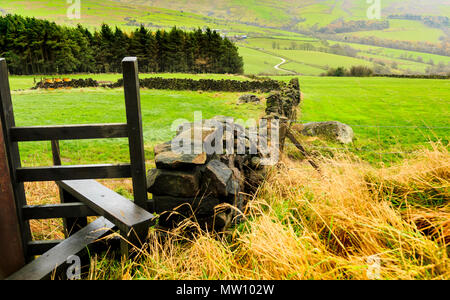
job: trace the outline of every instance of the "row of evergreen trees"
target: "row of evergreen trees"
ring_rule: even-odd
[[[15,15],[8,15],[0,18],[0,57],[6,58],[11,73],[20,75],[31,74],[64,74],[82,72],[100,73],[105,72],[121,72],[121,60],[126,56],[138,56],[140,72],[175,72],[198,73],[243,73],[243,59],[239,55],[237,47],[226,38],[222,38],[218,33],[209,29],[204,31],[200,29],[192,32],[185,32],[175,27],[169,31],[159,30],[153,33],[142,26],[129,34],[118,28],[113,29],[104,23],[100,29],[92,33],[86,28],[80,25],[74,28],[61,26],[49,21]]]

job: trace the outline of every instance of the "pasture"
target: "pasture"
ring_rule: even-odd
[[[373,36],[385,39],[399,40],[414,41],[424,41],[438,43],[440,37],[444,34],[441,29],[433,28],[428,27],[419,21],[407,20],[389,20],[390,28],[382,30],[376,31],[361,31],[354,33],[349,33],[352,35],[363,37],[366,36]],[[349,35],[349,34],[340,34],[342,35]]]
[[[372,163],[389,163],[404,158],[430,141],[441,141],[444,145],[448,144],[450,130],[448,92],[450,85],[448,80],[402,79],[388,78],[339,78],[303,76],[299,78],[304,96],[299,122],[324,121],[336,120],[353,126],[357,140],[352,145],[344,147],[327,143],[311,142],[311,149],[330,151],[338,150],[349,151]],[[13,99],[18,126],[69,124],[114,122],[121,122],[124,115],[123,93],[122,89],[87,88],[89,89],[20,91],[13,92]],[[192,120],[194,111],[202,111],[204,119],[217,115],[228,115],[245,120],[251,118],[257,118],[264,114],[264,101],[259,105],[249,104],[235,105],[240,93],[149,90],[143,89],[141,93],[145,143],[148,161],[153,158],[152,147],[157,143],[169,140],[174,134],[170,127],[173,121],[181,118]],[[126,141],[73,141],[62,142],[62,155],[65,163],[123,162],[128,160]],[[24,163],[30,165],[51,164],[51,152],[49,143],[21,143]],[[12,76],[11,87],[25,87],[30,77]],[[99,74],[92,77],[98,80],[111,80],[121,76],[117,74]],[[177,74],[177,77],[201,78],[205,75]],[[289,80],[291,76],[273,76],[279,80]],[[213,75],[217,78],[235,78],[237,76]],[[142,78],[156,75],[141,74]]]
[[[13,100],[17,126],[49,125],[111,123],[125,122],[125,108],[122,89],[109,90],[91,88],[57,91],[17,92],[13,94]],[[175,135],[171,130],[172,121],[183,119],[193,121],[195,111],[201,111],[204,118],[210,118],[216,115],[226,115],[241,119],[256,118],[260,117],[263,109],[263,105],[246,105],[238,106],[234,105],[238,97],[236,93],[206,93],[177,91],[141,90],[141,97],[142,112],[147,160],[152,159],[153,155],[152,147],[157,144],[171,139]],[[127,140],[98,140],[93,141],[61,141],[62,160],[67,164],[92,163],[116,163],[129,161]],[[51,151],[49,143],[32,142],[21,144],[22,158],[25,165],[51,164]]]
[[[373,68],[375,62],[383,65],[389,69],[393,73],[402,74],[406,72],[411,72],[415,74],[425,74],[428,67],[435,65],[442,64],[446,65],[450,62],[450,58],[446,56],[418,52],[387,48],[351,43],[328,41],[329,46],[338,45],[351,47],[357,51],[356,57],[353,57],[316,51],[298,50],[309,45],[316,48],[327,48],[328,46],[316,39],[308,37],[296,37],[271,36],[267,37],[260,37],[250,38],[244,41],[239,41],[240,49],[240,55],[243,56],[246,67],[245,73],[250,74],[257,74],[262,73],[275,75],[280,74],[280,70],[270,69],[270,63],[277,64],[272,62],[281,57],[288,61],[283,67],[298,74],[316,76],[326,72],[327,68],[331,67],[335,68],[340,66],[348,68],[360,65],[367,66]],[[272,61],[269,57],[273,57]]]

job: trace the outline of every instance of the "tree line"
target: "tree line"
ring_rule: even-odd
[[[379,30],[388,29],[390,25],[388,20],[381,21],[373,20],[368,20],[347,21],[339,20],[317,30],[317,32],[327,34],[347,33],[360,31]]]
[[[352,57],[356,57],[359,51],[358,50],[347,45],[342,45],[338,44],[330,45],[327,40],[320,40],[322,46],[315,46],[309,42],[302,42],[298,43],[293,40],[289,46],[281,47],[279,42],[273,41],[272,44],[272,50],[278,50],[282,49],[285,50],[298,50],[311,51],[315,51],[334,54],[339,55]]]
[[[408,41],[402,40],[384,39],[373,36],[364,36],[342,35],[327,35],[323,34],[319,36],[319,38],[343,42],[355,43],[360,44],[370,45],[395,49],[399,49],[403,50],[412,51],[434,54],[446,56],[450,56],[450,41],[444,40],[439,43],[426,42],[422,41]]]
[[[121,72],[121,60],[126,56],[136,56],[139,60],[139,72],[146,72],[221,73],[243,73],[243,59],[239,56],[238,49],[234,43],[208,28],[207,30],[184,31],[174,27],[168,31],[160,29],[154,32],[141,26],[130,33],[126,33],[117,27],[113,28],[105,24],[93,32],[82,26],[72,27],[62,26],[50,21],[16,15],[0,16],[0,56],[6,59],[11,73],[20,75],[35,74],[55,74]]]
[[[391,15],[387,17],[390,19],[411,20],[421,21],[422,22],[426,25],[431,27],[440,28],[448,27],[450,25],[450,21],[449,17],[445,16],[423,16],[419,15],[407,14],[402,15],[396,14],[398,15]]]

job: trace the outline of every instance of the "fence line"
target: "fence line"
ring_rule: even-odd
[[[359,149],[353,148],[337,147],[317,146],[308,146],[307,148],[311,150],[323,150],[327,149],[332,150],[344,150],[353,151],[351,150],[369,153],[384,154],[411,154],[417,152],[417,150],[407,152],[403,151],[393,152],[381,152],[377,150],[373,149]],[[422,143],[418,143],[416,144],[411,144],[414,145],[423,145]],[[293,144],[291,143],[289,142],[289,144]]]
[[[409,125],[411,126],[403,125],[362,125],[350,124],[346,124],[346,125],[354,127],[359,127],[378,128],[411,128],[430,129],[450,129],[450,126],[421,126]],[[326,122],[324,121],[307,121],[289,120],[292,122],[298,124],[303,124],[317,122]]]

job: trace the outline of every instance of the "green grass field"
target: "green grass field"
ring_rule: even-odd
[[[244,59],[244,70],[245,74],[286,74],[287,72],[280,71],[275,69],[274,66],[280,63],[281,59],[273,55],[268,54],[260,51],[248,48],[243,47],[239,47],[239,53]]]
[[[241,51],[241,54],[244,58],[245,62],[251,66],[246,69],[246,73],[252,74],[256,74],[263,68],[266,74],[268,70],[261,65],[262,60],[267,65],[267,56],[283,57],[289,61],[282,68],[293,71],[299,74],[316,76],[322,74],[329,67],[337,67],[342,66],[348,68],[357,65],[362,65],[373,67],[373,62],[381,63],[390,68],[392,73],[401,74],[405,73],[424,74],[430,66],[429,61],[432,60],[435,65],[442,63],[446,64],[450,63],[450,57],[424,53],[357,44],[329,41],[330,45],[338,44],[342,46],[346,45],[358,50],[357,57],[351,57],[315,51],[291,50],[294,46],[298,47],[307,44],[309,44],[317,48],[325,46],[319,41],[311,38],[303,37],[264,37],[250,38],[244,41],[240,41],[241,49],[248,47],[252,48],[252,52],[246,51]],[[273,67],[270,74],[277,75],[277,71]],[[423,62],[415,61],[420,57]]]
[[[392,73],[404,73],[401,71],[409,70],[415,73],[425,73],[429,65],[422,63],[401,59],[394,58],[390,58],[382,55],[367,53],[360,53],[359,56],[360,57],[367,60],[372,59],[379,63],[383,63],[388,66],[392,68]],[[391,66],[396,66],[394,65],[398,66],[395,69]]]
[[[125,122],[125,109],[123,92],[121,89],[109,90],[91,88],[59,91],[26,91],[13,93],[13,102],[17,126],[110,123]],[[193,121],[195,111],[201,111],[204,118],[210,118],[216,115],[226,115],[245,120],[249,118],[258,118],[263,110],[263,105],[234,105],[240,94],[230,93],[206,93],[177,91],[151,90],[141,90],[141,97],[144,132],[147,160],[152,158],[152,148],[155,144],[170,140],[175,134],[171,129],[172,122],[181,119]],[[127,141],[122,139],[115,140],[71,141],[61,141],[62,156],[66,164],[110,162],[128,162],[128,149]],[[21,143],[22,158],[25,164],[49,164],[51,160],[49,143],[43,142]]]
[[[429,80],[382,78],[338,78],[301,76],[300,80],[305,99],[302,105],[300,118],[301,122],[336,120],[353,126],[357,139],[354,144],[347,147],[332,144],[314,143],[310,146],[319,149],[326,147],[350,150],[366,160],[374,163],[396,161],[429,142],[441,140],[446,146],[449,141],[450,124],[449,120],[450,110],[448,95],[450,84],[448,80]],[[109,90],[91,88],[59,91],[30,91],[12,92],[17,124],[19,126],[116,122],[124,122],[123,90],[119,89]],[[204,119],[217,115],[228,115],[245,120],[249,118],[257,118],[263,115],[264,105],[234,105],[240,93],[210,93],[149,90],[141,90],[145,142],[147,159],[152,160],[152,147],[157,143],[169,140],[174,134],[170,129],[171,122],[180,118],[192,120],[194,111],[202,111]],[[66,164],[105,162],[127,162],[127,142],[122,140],[96,140],[94,141],[72,141],[62,142],[62,155]],[[21,143],[24,164],[51,163],[51,158],[49,143]],[[11,86],[19,86],[24,78],[12,76]],[[280,76],[272,78],[288,81],[292,76]],[[108,74],[104,77],[98,75],[97,79],[109,79],[112,75]],[[185,77],[193,76],[186,73]]]
[[[281,67],[288,70],[291,70],[297,73],[304,75],[308,75],[317,76],[322,74],[326,72],[325,68],[317,67],[312,66],[305,63],[293,62],[288,62]]]
[[[337,67],[341,66],[348,67],[358,65],[362,65],[371,67],[373,64],[370,62],[364,60],[351,57],[343,56],[327,53],[314,51],[294,50],[278,50],[274,53],[276,53],[290,60],[290,61],[299,62],[312,65],[312,66],[325,67],[327,66],[332,67]]]
[[[413,51],[409,51],[397,49],[379,47],[375,46],[351,43],[338,42],[330,41],[330,45],[336,44],[347,45],[352,47],[361,51],[359,54],[362,55],[365,53],[374,53],[383,56],[387,58],[396,58],[401,59],[402,56],[410,56],[415,59],[421,56],[425,63],[431,59],[436,64],[440,62],[445,63],[445,64],[450,63],[450,57],[446,56],[432,54]]]
[[[425,41],[437,43],[439,42],[439,38],[445,34],[441,29],[433,28],[428,27],[419,21],[405,20],[389,20],[390,24],[390,28],[384,30],[370,31],[363,31],[352,33],[350,35],[361,36],[373,36],[385,39],[399,40],[414,41]],[[344,35],[348,35],[350,34],[341,34]]]
[[[301,122],[336,120],[351,125],[358,140],[347,148],[369,161],[394,161],[408,156],[410,152],[431,141],[442,141],[445,146],[449,143],[450,131],[450,104],[448,100],[448,92],[450,88],[450,82],[445,80],[398,79],[390,78],[364,78],[300,77],[301,87],[305,97],[301,110]],[[290,76],[272,78],[287,81]],[[342,148],[342,146],[335,145],[330,147]]]

